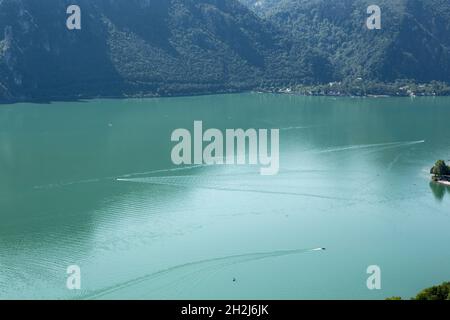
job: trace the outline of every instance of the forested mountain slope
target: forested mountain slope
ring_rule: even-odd
[[[421,82],[428,82],[433,80],[450,81],[450,0],[339,0],[241,0],[260,15],[284,30],[291,35],[291,39],[296,42],[300,59],[304,53],[301,49],[320,55],[331,62],[335,75],[339,79],[350,77],[360,77],[384,81],[393,81],[397,79],[410,79]],[[381,30],[368,30],[366,23],[368,5],[376,4],[381,8],[382,26]]]
[[[27,0],[0,0],[0,95],[4,98],[33,98],[133,94],[177,94],[240,90],[254,87],[270,75],[270,80],[279,81],[291,80],[301,81],[306,75],[292,73],[286,58],[286,40],[269,23],[259,18],[239,2],[234,0],[86,0],[72,1],[50,0],[41,1]],[[67,30],[66,23],[68,5],[74,3],[80,6],[82,14],[82,30]]]
[[[374,1],[360,0],[258,0],[130,0],[44,0],[0,0],[0,100],[69,99],[76,97],[144,95],[170,95],[225,92],[300,84],[315,84],[359,78],[372,81],[389,82],[402,78],[424,83],[434,80],[450,82],[450,2],[446,0],[378,0],[382,13],[382,30],[370,30],[366,29],[367,6]],[[79,5],[82,12],[82,30],[68,30],[66,26],[67,8],[71,4]]]

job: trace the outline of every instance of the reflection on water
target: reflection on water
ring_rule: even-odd
[[[107,291],[106,298],[231,298],[240,299],[353,298],[381,299],[395,295],[411,296],[422,288],[450,279],[450,259],[442,255],[450,241],[447,187],[429,182],[429,169],[437,160],[450,154],[447,138],[450,134],[448,98],[388,99],[336,99],[274,95],[241,94],[200,97],[132,100],[98,100],[81,103],[58,103],[46,105],[21,104],[0,106],[0,298],[88,298]],[[195,120],[202,120],[206,127],[223,130],[229,128],[280,128],[280,173],[272,177],[260,176],[257,166],[210,166],[174,167],[170,159],[170,135],[176,128],[191,128]],[[380,265],[383,272],[383,291],[374,292],[365,288],[367,265]],[[65,289],[66,267],[77,263],[82,269],[82,291],[74,292]],[[317,247],[327,247],[321,254],[269,254]],[[268,252],[271,259],[240,259],[253,252]]]
[[[437,200],[441,201],[443,200],[446,193],[450,194],[450,186],[443,185],[435,182],[430,182],[430,189],[431,189],[433,194]]]

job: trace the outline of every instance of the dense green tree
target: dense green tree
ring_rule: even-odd
[[[431,169],[430,173],[437,177],[441,177],[446,175],[450,175],[450,169],[446,164],[444,160],[438,160],[433,168]]]
[[[425,289],[416,295],[417,296],[410,299],[412,300],[432,300],[437,301],[450,300],[450,282],[446,282],[440,285]],[[385,299],[388,300],[402,300],[402,298],[400,297],[394,296],[396,297],[392,297]]]
[[[399,301],[403,299],[400,297],[395,296],[393,297],[385,299],[387,300],[394,301]]]
[[[424,290],[418,294],[415,298],[415,300],[450,300],[450,282],[446,282],[441,285],[432,287]]]

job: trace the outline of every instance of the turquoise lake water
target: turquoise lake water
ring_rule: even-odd
[[[65,299],[380,299],[395,295],[409,298],[424,288],[450,280],[450,188],[430,183],[429,170],[437,159],[450,159],[450,98],[391,98],[367,99],[306,97],[249,93],[245,94],[153,99],[109,100],[0,105],[0,298]],[[258,166],[205,166],[175,167],[171,161],[171,133],[178,128],[192,128],[194,120],[201,120],[207,128],[280,128],[280,173],[274,176],[260,176]],[[71,291],[66,288],[66,268],[77,264],[81,269],[81,291]],[[371,265],[379,265],[382,272],[382,290],[368,290],[366,268]],[[323,247],[327,251],[311,250]]]

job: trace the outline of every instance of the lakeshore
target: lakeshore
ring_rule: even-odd
[[[206,96],[212,95],[256,93],[267,94],[282,94],[304,96],[355,97],[373,98],[406,97],[445,97],[450,96],[450,83],[433,81],[428,83],[417,83],[412,81],[400,80],[390,83],[359,79],[318,84],[281,83],[272,85],[261,79],[261,85],[251,84],[243,86],[218,86],[211,84],[191,84],[184,90],[165,84],[156,83],[152,85],[160,89],[154,91],[142,88],[125,89],[121,91],[112,91],[108,93],[94,95],[81,92],[77,94],[67,94],[63,96],[45,95],[34,97],[25,96],[6,99],[0,95],[0,105],[19,103],[33,103],[46,104],[54,102],[80,102],[85,100],[106,99],[140,99],[163,98],[176,98]]]
[[[324,84],[306,85],[308,84],[299,84],[282,87],[266,87],[259,90],[265,92],[288,94],[294,94],[308,96],[322,96],[345,97],[372,97],[376,98],[391,97],[409,97],[413,98],[417,97],[450,96],[450,84],[442,82],[433,81],[428,83],[418,83],[413,81],[403,80],[398,80],[394,82],[382,82],[359,78],[343,81],[337,81]]]

